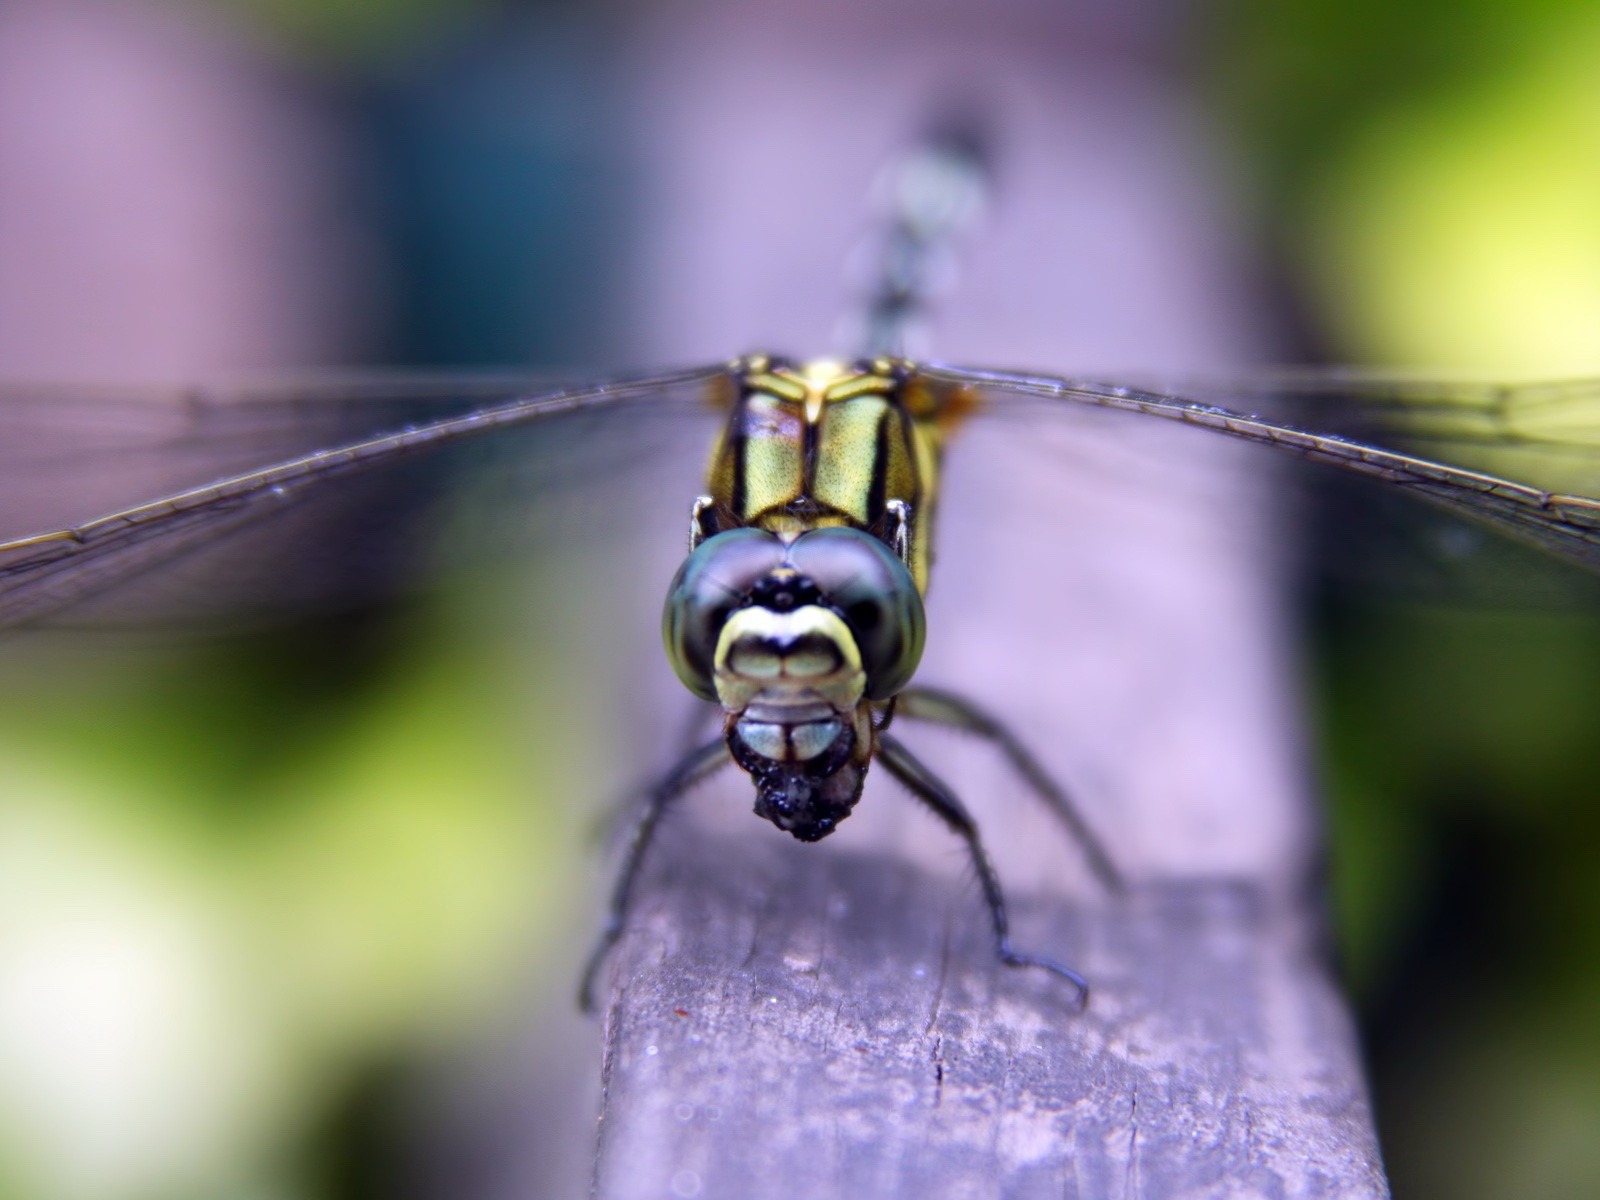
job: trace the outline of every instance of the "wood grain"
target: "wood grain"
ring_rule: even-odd
[[[1141,887],[1113,903],[1067,904],[1031,895],[1017,905],[1021,938],[1082,968],[1096,986],[1088,1011],[1074,1012],[1070,990],[1047,976],[997,966],[974,890],[946,876],[865,853],[816,854],[772,840],[702,834],[672,846],[617,967],[620,984],[607,1020],[596,1192],[603,1197],[992,1196],[1386,1195],[1352,1038],[1317,929],[1302,905],[1272,899],[1248,884],[1211,881]]]

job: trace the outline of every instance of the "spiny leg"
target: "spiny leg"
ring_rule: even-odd
[[[1018,951],[1011,943],[1007,911],[998,876],[981,841],[975,821],[957,796],[893,737],[882,733],[878,740],[878,758],[885,768],[966,842],[990,914],[999,957],[1007,966],[1038,967],[1067,980],[1077,988],[1080,1009],[1088,1003],[1089,984],[1079,973],[1051,959]]]
[[[1022,743],[998,720],[961,697],[938,689],[911,686],[896,697],[896,715],[959,729],[987,740],[997,748],[1031,789],[1053,812],[1079,844],[1092,871],[1108,892],[1119,893],[1125,889],[1125,881],[1101,842],[1066,792],[1045,770]]]
[[[587,828],[589,843],[597,847],[614,845],[618,839],[617,834],[626,819],[638,811],[647,801],[660,782],[653,779],[638,783],[603,804]],[[691,707],[687,708],[681,730],[674,740],[683,755],[691,753],[703,736],[707,725],[715,719],[720,726],[722,712],[715,704],[694,700]]]
[[[696,784],[730,762],[725,742],[720,737],[686,754],[652,789],[638,811],[615,882],[605,924],[583,972],[579,990],[579,1006],[586,1013],[594,1012],[593,985],[599,970],[624,931],[627,914],[644,856],[668,807]]]

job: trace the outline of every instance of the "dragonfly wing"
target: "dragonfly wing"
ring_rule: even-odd
[[[450,532],[481,543],[512,528],[538,530],[597,508],[616,512],[618,483],[667,436],[689,424],[703,440],[707,393],[725,373],[720,367],[538,392],[484,405],[481,397],[439,391],[421,399],[451,415],[288,457],[64,528],[0,543],[0,627],[84,613],[115,620],[183,619],[194,612],[246,617],[367,597],[400,587],[430,551],[415,544],[417,518],[439,512],[449,499],[470,491],[485,509],[475,521],[455,524]],[[362,420],[407,408],[402,398],[368,398],[353,411]],[[277,404],[269,415],[282,437],[322,437],[324,433],[292,433]],[[532,510],[500,521],[494,504],[531,504]],[[77,476],[65,452],[54,464],[57,479]],[[50,476],[48,459],[34,457],[36,479]],[[695,486],[693,465],[684,474],[685,495]],[[206,453],[227,445],[227,438],[210,437]],[[178,444],[165,439],[163,465]]]
[[[1512,384],[1373,375],[1346,370],[1305,369],[1279,372],[1246,380],[1201,381],[1154,389],[1205,403],[1262,413],[1294,425],[1365,442],[1394,446],[1442,462],[1477,469],[1559,493],[1600,496],[1600,380],[1584,379]]]
[[[1589,383],[1491,389],[1368,378],[1357,387],[1349,377],[1307,375],[1180,392],[1013,373],[930,367],[925,371],[932,382],[967,389],[994,406],[1018,402],[1065,403],[1135,413],[1197,427],[1391,485],[1600,572],[1600,418],[1587,427],[1585,409],[1600,405],[1600,385]],[[1358,432],[1320,432],[1286,417],[1256,415],[1253,405],[1307,413],[1321,424]],[[1483,468],[1444,461],[1443,453],[1477,458]],[[1223,397],[1252,407],[1217,404]],[[1503,474],[1502,461],[1518,475]]]
[[[389,373],[356,373],[316,379],[268,381],[182,389],[0,384],[0,540],[69,524],[323,449],[354,443],[553,390],[561,381],[518,377],[443,376],[430,378]]]

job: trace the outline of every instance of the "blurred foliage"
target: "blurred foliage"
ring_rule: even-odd
[[[315,679],[330,659],[349,667],[362,622],[341,624],[319,648],[312,628],[273,638],[206,646],[119,651],[103,634],[88,663],[31,641],[8,648],[8,686],[0,713],[0,972],[16,984],[0,988],[7,1030],[27,1029],[27,1045],[0,1045],[0,1194],[36,1197],[213,1194],[221,1187],[259,1187],[290,1139],[315,1131],[365,1064],[457,1036],[469,1018],[497,1011],[558,930],[572,865],[558,850],[576,836],[569,740],[565,756],[531,735],[542,701],[527,695],[526,665],[489,638],[463,636],[475,623],[437,620],[400,631],[422,654],[374,653],[354,677]]]
[[[1512,5],[1493,0],[1415,0],[1402,6],[1375,0],[1306,0],[1293,4],[1273,4],[1263,0],[1233,0],[1220,6],[1197,61],[1218,106],[1245,139],[1272,197],[1292,196],[1308,185],[1324,156],[1346,137],[1414,104],[1458,101],[1469,105],[1500,80],[1592,20],[1595,8],[1586,0],[1528,0]]]
[[[1600,814],[1579,800],[1579,791],[1600,772],[1600,741],[1594,740],[1595,710],[1572,700],[1591,691],[1600,675],[1600,624],[1587,614],[1545,614],[1410,607],[1400,610],[1344,609],[1327,631],[1321,690],[1327,713],[1325,756],[1333,783],[1337,879],[1347,967],[1363,992],[1383,987],[1417,927],[1450,915],[1425,911],[1440,900],[1445,844],[1452,836],[1477,837],[1495,861],[1483,863],[1479,887],[1488,910],[1532,909],[1516,939],[1536,970],[1584,971],[1600,946],[1600,904],[1573,908],[1569,888],[1586,874],[1600,828]],[[1522,963],[1515,979],[1529,983],[1530,963]]]
[[[1539,0],[1513,5],[1477,0],[1387,5],[1361,0],[1355,4],[1234,4],[1217,31],[1212,89],[1251,152],[1277,251],[1308,297],[1318,342],[1343,360],[1514,376],[1549,376],[1600,371],[1600,72],[1600,12],[1581,0]]]
[[[1593,803],[1600,754],[1600,619],[1577,607],[1533,609],[1479,601],[1451,609],[1340,596],[1325,604],[1317,657],[1338,929],[1346,969],[1361,999],[1381,1130],[1396,1195],[1460,1197],[1593,1196],[1600,1188],[1593,1130],[1600,1121],[1600,812]],[[1581,0],[1273,4],[1251,0],[1229,6],[1212,45],[1207,77],[1258,175],[1269,242],[1305,344],[1331,359],[1516,378],[1600,372],[1600,12]]]
[[[1599,13],[1575,28],[1554,33],[1549,44],[1484,82],[1469,98],[1420,106],[1374,125],[1324,169],[1310,207],[1306,253],[1312,286],[1329,295],[1336,336],[1375,362],[1448,363],[1457,371],[1476,371],[1508,377],[1579,375],[1600,370],[1600,71]]]
[[[257,29],[265,31],[299,53],[323,61],[353,60],[365,62],[381,62],[411,54],[444,36],[469,26],[475,16],[496,6],[496,0],[223,0],[223,4]]]

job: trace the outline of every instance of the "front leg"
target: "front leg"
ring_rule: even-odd
[[[640,809],[630,834],[622,863],[618,870],[605,924],[582,974],[579,991],[579,1006],[586,1014],[594,1011],[593,984],[600,968],[623,932],[634,889],[644,857],[662,818],[670,805],[698,783],[731,761],[724,741],[721,737],[686,754],[652,789]]]
[[[1007,910],[997,874],[982,843],[975,821],[958,797],[892,736],[880,734],[878,740],[878,758],[885,768],[965,841],[990,914],[999,958],[1008,966],[1041,968],[1070,982],[1077,990],[1080,1009],[1087,1005],[1089,990],[1087,981],[1077,972],[1051,959],[1018,951],[1011,943]]]
[[[1046,771],[1021,742],[995,718],[959,696],[934,688],[908,687],[895,698],[895,715],[939,724],[979,736],[995,746],[1034,793],[1047,805],[1079,844],[1093,873],[1108,892],[1119,893],[1125,890],[1125,881],[1101,842],[1064,789]]]

